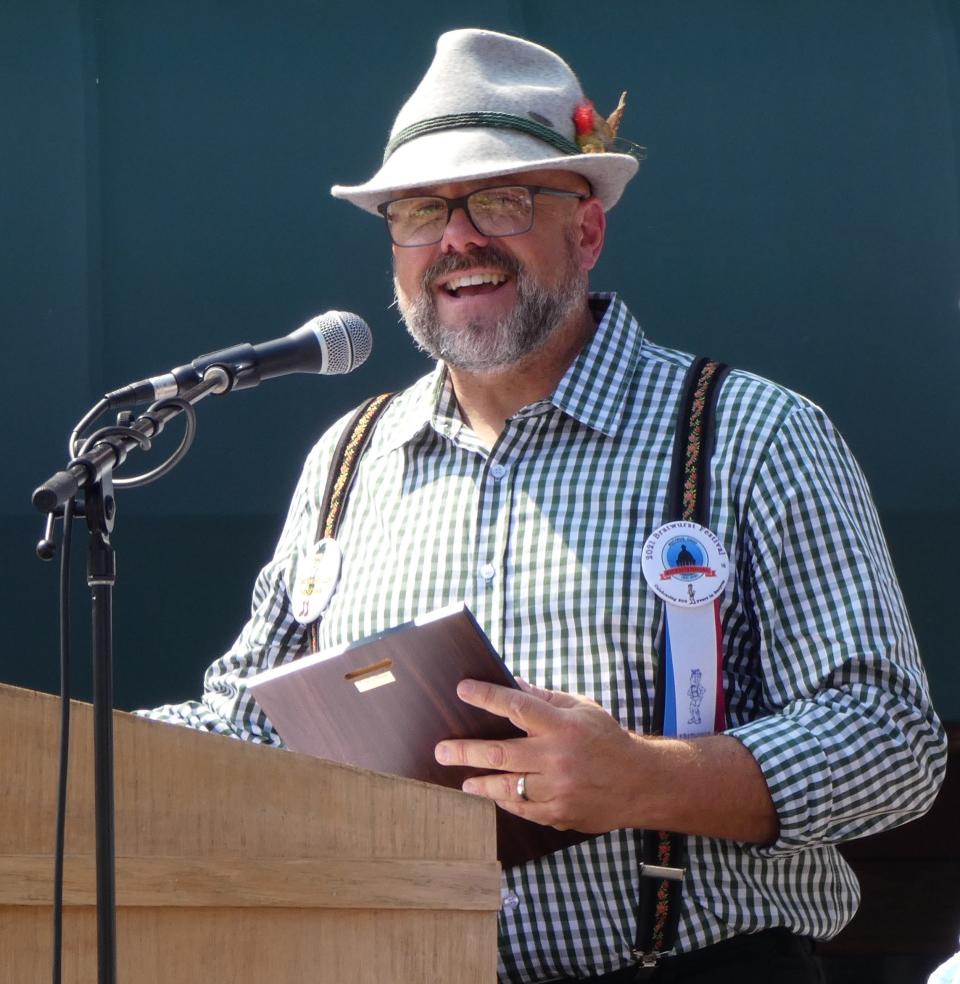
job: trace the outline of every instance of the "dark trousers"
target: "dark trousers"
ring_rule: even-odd
[[[626,968],[612,973],[589,979],[597,984],[631,984],[637,981],[648,981],[652,984],[786,984],[824,984],[825,978],[811,941],[794,935],[783,929],[773,929],[754,934],[739,936],[688,954],[665,958],[649,977],[638,977],[636,968]]]

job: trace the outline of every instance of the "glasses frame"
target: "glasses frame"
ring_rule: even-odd
[[[542,186],[517,183],[481,188],[462,196],[452,198],[436,195],[416,195],[388,201],[377,206],[377,210],[385,220],[386,227],[392,243],[399,248],[412,248],[434,245],[442,240],[445,230],[457,208],[462,208],[469,222],[476,232],[485,238],[505,238],[526,233],[532,228],[535,217],[537,195],[573,198],[583,201],[591,197],[590,194]],[[530,223],[524,229],[501,235],[490,235],[480,230],[470,212],[468,201],[475,194],[513,188],[521,188],[529,192],[531,197]],[[398,202],[416,200],[429,199],[445,202],[447,210],[446,219],[438,237],[425,243],[407,244],[397,242],[394,238],[387,210]]]

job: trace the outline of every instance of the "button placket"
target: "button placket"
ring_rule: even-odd
[[[484,626],[495,649],[502,653],[503,641],[503,629],[504,593],[506,589],[504,574],[508,555],[512,486],[512,470],[504,461],[512,443],[510,430],[518,427],[516,423],[508,422],[506,430],[491,453],[483,479],[478,505],[476,564],[478,619]]]

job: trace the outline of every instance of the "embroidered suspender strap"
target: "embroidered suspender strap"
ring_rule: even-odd
[[[685,377],[678,413],[668,491],[668,521],[687,520],[706,527],[709,513],[709,466],[715,444],[714,412],[721,387],[730,367],[704,358],[698,358],[689,368]],[[638,981],[652,972],[662,954],[672,949],[675,943],[679,915],[682,881],[656,878],[640,878],[640,898],[637,943],[634,954],[639,961]],[[665,831],[644,831],[642,837],[642,858],[645,865],[681,868],[686,862],[685,839],[682,835]],[[657,675],[651,734],[662,734],[665,720],[667,683],[662,654]]]
[[[360,406],[346,426],[334,452],[320,508],[316,541],[329,538],[335,539],[339,530],[349,494],[356,477],[357,466],[370,439],[377,421],[397,393],[386,393],[369,399]],[[319,647],[319,618],[310,625],[309,634],[311,650],[316,651]]]
[[[722,382],[730,370],[729,366],[703,358],[695,361],[688,370],[675,439],[669,489],[669,519],[683,519],[707,526],[709,507],[709,466],[715,444],[714,413]]]

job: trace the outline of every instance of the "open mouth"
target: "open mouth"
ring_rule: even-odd
[[[507,275],[495,272],[485,272],[481,273],[469,273],[453,276],[442,285],[442,289],[449,297],[467,297],[496,292],[508,279]]]

